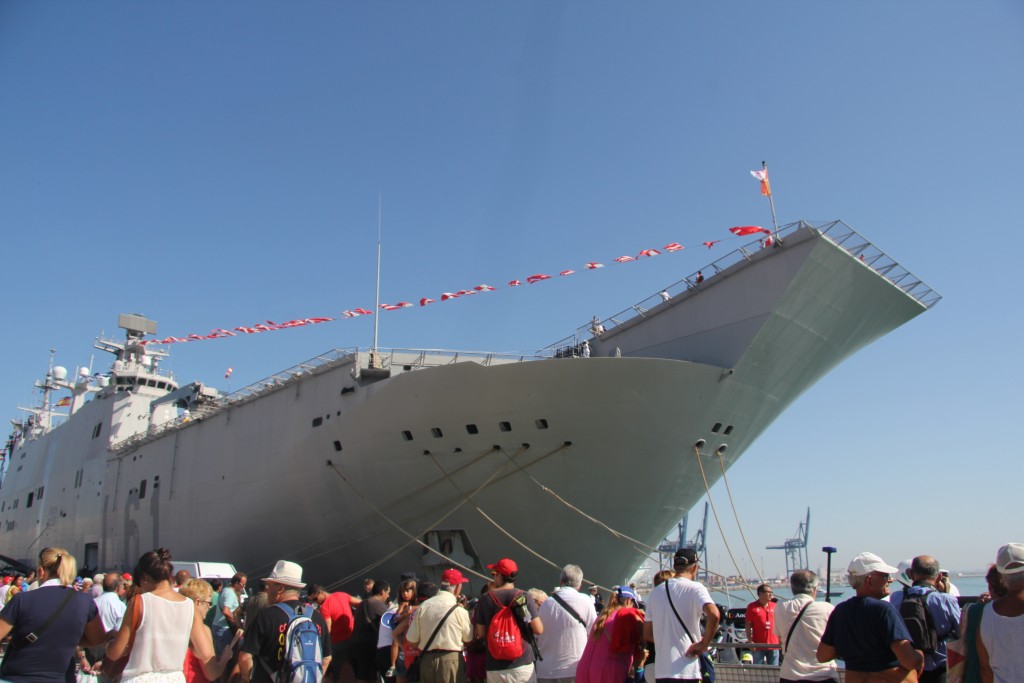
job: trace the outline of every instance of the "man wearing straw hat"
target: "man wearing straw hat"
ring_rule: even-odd
[[[266,589],[269,606],[259,612],[253,624],[247,628],[238,663],[239,672],[244,679],[260,683],[273,683],[275,674],[280,670],[287,647],[284,640],[289,621],[289,615],[277,605],[287,605],[297,614],[301,609],[299,590],[306,585],[302,581],[302,567],[294,562],[282,560],[277,562],[271,575],[263,579]],[[331,649],[329,631],[323,618],[317,610],[309,610],[306,614],[316,626],[320,636],[320,647],[323,654],[322,667],[325,673],[331,661]],[[254,666],[255,660],[259,660],[259,666]]]

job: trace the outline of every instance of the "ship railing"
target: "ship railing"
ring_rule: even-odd
[[[648,312],[665,301],[665,294],[670,298],[701,289],[702,283],[738,263],[752,260],[759,250],[766,248],[763,239],[756,239],[734,250],[631,306],[604,319],[597,319],[576,328],[574,333],[549,345],[543,351],[553,351],[556,357],[579,356],[582,340],[597,337],[637,317],[647,317]],[[894,285],[929,309],[941,300],[942,296],[840,219],[817,224],[802,220],[781,226],[775,236],[784,244],[785,237],[799,230],[813,229],[888,280]]]

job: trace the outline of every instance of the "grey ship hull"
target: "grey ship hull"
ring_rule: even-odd
[[[126,399],[96,397],[64,424],[14,454],[3,485],[2,554],[24,558],[45,545],[61,545],[103,567],[129,568],[143,550],[165,545],[179,556],[229,561],[257,576],[282,557],[303,563],[310,581],[350,586],[366,575],[392,578],[407,570],[434,577],[448,558],[478,570],[502,555],[516,558],[525,581],[539,586],[557,582],[557,567],[571,561],[584,567],[588,579],[609,585],[626,577],[705,490],[699,461],[712,485],[721,475],[717,449],[727,469],[793,400],[847,356],[926,310],[927,306],[877,270],[815,230],[801,229],[786,237],[783,248],[751,253],[704,281],[590,339],[594,357],[521,361],[489,356],[397,351],[384,355],[385,370],[368,371],[364,354],[350,353],[211,410],[191,422],[129,440],[89,438],[94,424],[117,413],[125,425],[139,408]],[[643,497],[619,495],[624,472],[650,472]],[[11,502],[45,483],[47,495],[32,508],[11,510]]]

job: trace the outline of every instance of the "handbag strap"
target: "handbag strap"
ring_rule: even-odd
[[[422,650],[423,653],[426,653],[437,635],[440,629],[447,619],[456,609],[459,605],[457,603],[451,607],[438,623]]]
[[[800,621],[804,614],[814,601],[813,597],[800,611],[791,626],[787,634],[785,648],[784,646],[783,655],[787,652],[794,629]]]
[[[67,594],[64,599],[41,626],[33,631],[23,636],[22,643],[30,644],[36,642],[38,639],[60,615],[74,596],[76,591],[70,588],[66,588]]]
[[[551,597],[573,617],[586,629],[586,624],[576,611],[561,598],[556,592],[552,592]]]
[[[693,636],[679,614],[672,600],[670,588],[671,579],[665,582],[666,588],[666,596],[674,614],[693,644],[696,644],[697,640]]]

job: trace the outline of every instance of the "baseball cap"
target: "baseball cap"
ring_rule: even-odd
[[[514,561],[508,558],[503,558],[494,564],[488,565],[488,569],[492,570],[503,576],[510,577],[515,576],[518,572],[518,566]]]
[[[908,587],[914,585],[909,575],[909,571],[912,565],[912,559],[908,559],[903,561],[902,561],[897,565],[898,573],[894,578],[900,583]]]
[[[692,548],[681,548],[674,553],[674,567],[683,567],[688,566],[697,562],[697,552]]]
[[[13,577],[9,576],[4,576],[3,578],[3,582],[6,586],[7,585],[11,584],[13,581]]]
[[[123,573],[121,578],[125,581],[131,582],[132,580],[132,575],[129,573]]]
[[[997,569],[1000,574],[1015,574],[1024,571],[1024,544],[1018,543],[1011,543],[1003,546],[997,551],[996,565]]]
[[[635,603],[639,604],[639,599],[635,591],[628,587],[618,587],[616,592],[619,599],[622,600],[628,598],[632,599]]]
[[[869,552],[865,552],[856,556],[850,563],[848,567],[848,573],[859,576],[867,575],[873,572],[880,572],[888,574],[897,574],[900,570],[887,564],[878,556]]]
[[[469,579],[465,578],[458,569],[451,568],[453,569],[448,569],[442,572],[441,579],[442,584],[454,585],[468,583]]]

